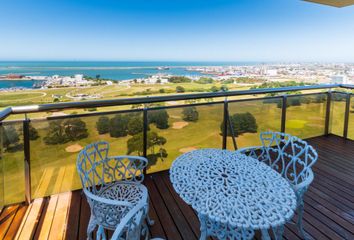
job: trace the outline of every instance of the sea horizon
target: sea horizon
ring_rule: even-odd
[[[82,74],[91,77],[95,77],[99,74],[101,79],[108,79],[116,81],[137,79],[146,77],[157,74],[165,74],[183,76],[203,76],[202,73],[194,71],[187,71],[185,67],[198,66],[226,66],[231,65],[235,66],[263,64],[259,62],[250,62],[206,61],[0,61],[0,76],[3,75],[14,74],[28,76],[51,76],[55,75],[66,76],[72,76],[76,74]],[[2,80],[0,83],[0,89],[17,88],[33,88],[34,84],[29,81],[17,80]],[[168,67],[169,69],[162,70],[157,67]]]

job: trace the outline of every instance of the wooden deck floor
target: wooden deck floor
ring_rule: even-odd
[[[305,208],[304,223],[305,229],[309,236],[314,239],[354,239],[354,142],[334,136],[320,137],[307,140],[317,149],[320,158],[314,168],[315,179],[305,197]],[[51,196],[47,198],[37,199],[29,206],[23,204],[10,206],[4,209],[0,216],[0,239],[86,239],[86,229],[90,213],[88,205],[80,190]],[[199,239],[199,222],[193,210],[179,198],[173,189],[169,180],[168,171],[147,176],[145,183],[149,190],[151,202],[150,215],[155,221],[155,225],[149,229],[152,237],[159,237],[176,240],[181,239]],[[283,238],[290,240],[299,239],[296,229],[293,225],[287,224]]]

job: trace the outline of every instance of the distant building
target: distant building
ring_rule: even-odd
[[[266,70],[266,75],[269,76],[277,76],[278,74],[278,70],[276,69],[270,69]]]
[[[330,76],[331,85],[332,84],[347,84],[348,80],[347,76],[343,75],[334,75]]]

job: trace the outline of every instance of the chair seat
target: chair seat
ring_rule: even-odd
[[[112,184],[107,187],[98,195],[99,197],[114,201],[121,201],[127,203],[127,206],[120,205],[108,204],[99,202],[95,202],[92,208],[95,217],[95,221],[100,225],[104,227],[109,229],[114,230],[124,216],[136,205],[141,202],[147,203],[148,199],[147,188],[143,185],[139,183],[116,182]]]

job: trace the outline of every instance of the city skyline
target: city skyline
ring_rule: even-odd
[[[250,61],[275,62],[354,62],[354,33],[350,31],[354,18],[354,7],[336,8],[296,0],[290,1],[273,0],[263,1],[234,1],[228,0],[216,1],[173,1],[167,2],[156,0],[147,2],[138,0],[126,2],[108,1],[61,1],[60,3],[43,1],[29,2],[21,0],[3,2],[0,26],[4,37],[0,38],[0,60],[41,60],[106,61]]]

